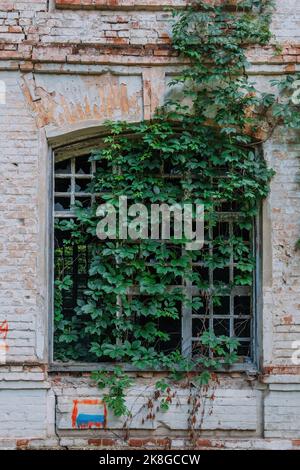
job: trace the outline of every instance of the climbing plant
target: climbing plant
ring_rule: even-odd
[[[173,48],[188,61],[170,85],[179,92],[166,102],[151,121],[132,124],[122,122],[108,123],[108,131],[101,147],[92,152],[91,161],[97,162],[97,170],[88,190],[96,196],[96,203],[90,207],[76,206],[76,218],[56,222],[63,241],[56,251],[55,356],[58,360],[104,361],[132,364],[137,368],[171,371],[173,383],[188,375],[193,386],[202,387],[209,383],[212,371],[237,361],[238,339],[225,335],[217,336],[211,329],[201,330],[191,354],[183,355],[180,344],[180,312],[183,304],[194,311],[207,309],[210,303],[218,305],[221,296],[236,286],[251,286],[255,264],[251,244],[244,243],[242,232],[250,231],[261,200],[267,196],[273,171],[267,167],[258,145],[270,136],[275,126],[284,122],[296,127],[300,124],[290,107],[294,81],[288,77],[283,82],[270,84],[280,90],[273,93],[260,93],[247,75],[247,47],[266,46],[271,40],[270,24],[273,2],[266,0],[236,1],[236,12],[220,2],[197,1],[190,7],[176,15],[173,30]],[[178,204],[195,203],[204,205],[206,238],[212,250],[185,251],[186,240],[171,238],[170,243],[149,239],[97,239],[96,229],[99,218],[96,214],[99,203],[108,202],[114,206],[118,216],[119,196],[126,196],[128,200],[149,206],[156,203]],[[72,285],[62,264],[62,251],[72,249],[73,244],[89,246],[88,284],[78,300],[74,315],[66,318],[62,313],[63,294]],[[94,375],[96,382],[111,389],[107,402],[118,415],[127,413],[123,392],[129,383],[119,370],[114,374],[101,372]],[[231,282],[215,281],[212,287],[205,274],[205,268],[225,268],[232,258],[235,264],[235,276]],[[218,214],[224,210],[238,213],[233,233],[210,234],[218,224]],[[159,383],[155,397],[162,397],[161,408],[166,410],[172,397],[169,387]],[[198,288],[198,295],[190,296],[181,286],[191,283]],[[196,414],[199,408],[198,398],[191,394],[191,414]],[[192,263],[201,260],[203,270],[191,270]],[[190,417],[191,427],[195,426],[195,418]]]

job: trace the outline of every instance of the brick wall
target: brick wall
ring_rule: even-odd
[[[49,243],[48,232],[50,166],[49,148],[63,142],[72,143],[75,135],[95,135],[106,119],[125,119],[133,121],[150,118],[159,104],[172,92],[168,87],[169,78],[185,63],[173,52],[170,39],[172,16],[164,6],[184,7],[185,0],[118,1],[62,0],[4,1],[0,5],[0,80],[6,85],[6,103],[0,103],[0,328],[1,341],[5,348],[5,363],[0,363],[0,448],[53,446],[82,447],[103,447],[129,445],[133,447],[183,447],[187,445],[185,392],[181,391],[183,404],[157,417],[150,430],[149,423],[137,418],[131,423],[130,440],[124,445],[121,422],[108,414],[106,430],[82,430],[72,427],[73,400],[101,401],[101,395],[85,373],[48,372],[49,267],[47,255]],[[291,362],[293,340],[300,340],[300,260],[294,244],[300,236],[299,171],[299,134],[279,129],[264,146],[265,159],[276,171],[270,195],[263,208],[263,296],[259,319],[263,332],[262,345],[263,367],[259,374],[251,375],[236,372],[221,376],[211,413],[206,413],[203,425],[203,436],[197,445],[204,448],[300,448],[300,368]],[[249,49],[248,53],[250,62],[249,73],[262,89],[267,89],[268,79],[300,70],[300,3],[296,0],[278,1],[272,25],[276,39],[282,46],[282,54],[275,56],[273,47]],[[128,392],[128,404],[140,405],[140,394],[147,386],[149,394],[154,381],[153,373],[136,378],[135,386]]]
[[[24,97],[18,82],[20,75],[16,72],[0,72],[1,79],[6,83],[6,105],[0,105],[0,143],[1,147],[0,174],[1,201],[0,206],[0,243],[1,247],[0,256],[0,324],[7,320],[8,328],[6,342],[8,349],[7,354],[8,360],[23,361],[32,361],[37,358],[36,339],[36,330],[38,310],[37,260],[38,242],[38,188],[37,184],[38,166],[38,136],[35,122],[25,105]]]

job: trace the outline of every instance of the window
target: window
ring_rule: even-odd
[[[55,270],[54,269],[55,280],[54,325],[55,329],[54,336],[54,359],[89,360],[88,344],[80,338],[78,333],[83,325],[80,317],[77,317],[75,313],[78,301],[83,298],[84,291],[87,287],[88,272],[90,255],[89,250],[89,245],[85,243],[72,242],[70,230],[65,232],[55,229],[54,236]],[[95,196],[88,192],[88,186],[96,170],[95,162],[89,163],[89,155],[83,155],[76,158],[68,158],[55,162],[54,194],[54,209],[55,223],[59,220],[71,220],[75,217],[73,209],[76,201],[81,202],[84,207],[89,207],[95,200]],[[70,237],[70,243],[63,242]],[[61,286],[59,283],[63,281],[67,284]],[[76,343],[74,348],[72,343]]]
[[[195,256],[190,269],[196,273],[200,273],[206,284],[208,292],[217,285],[225,287],[213,300],[210,295],[201,291],[193,281],[174,277],[174,286],[182,288],[189,298],[201,297],[200,307],[195,308],[183,306],[179,303],[174,307],[178,310],[178,319],[160,319],[159,328],[170,335],[167,343],[157,342],[157,348],[169,351],[179,346],[185,355],[197,355],[199,348],[199,336],[209,328],[217,335],[224,335],[238,338],[240,345],[238,349],[241,364],[253,361],[254,356],[255,320],[254,284],[230,287],[231,283],[242,274],[236,267],[235,259],[231,256],[227,264],[218,266],[203,262],[203,252],[208,256],[219,248],[212,242],[221,238],[228,239],[234,234],[239,236],[244,244],[250,246],[254,255],[255,249],[255,227],[240,230],[238,208],[233,204],[223,204],[217,212],[215,224],[205,227],[205,244],[200,254]],[[64,232],[55,229],[54,241],[55,255],[55,304],[54,361],[77,361],[90,363],[97,362],[97,358],[90,350],[91,335],[84,329],[84,318],[76,313],[77,305],[84,297],[84,293],[88,283],[88,272],[90,265],[90,247],[88,241],[73,240],[67,228]],[[89,162],[89,154],[65,158],[61,155],[55,160],[54,197],[54,220],[74,220],[75,216],[73,208],[76,201],[82,202],[83,207],[87,207],[101,199],[101,191],[96,195],[89,192],[89,186],[98,168],[98,162]],[[147,302],[146,298],[132,289],[129,293],[130,300],[139,308],[139,302]],[[179,181],[180,177],[174,168],[164,168],[164,177]],[[149,260],[149,270],[151,267],[153,260]],[[69,238],[69,242],[62,242]]]

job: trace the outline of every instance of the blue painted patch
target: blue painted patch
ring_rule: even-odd
[[[90,414],[80,414],[77,416],[76,423],[77,427],[79,427],[83,425],[95,425],[104,424],[105,420],[105,416],[104,415],[100,415],[94,414],[96,415]]]

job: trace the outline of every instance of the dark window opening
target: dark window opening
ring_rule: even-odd
[[[200,298],[200,305],[183,314],[181,305],[177,305],[179,319],[160,318],[157,326],[169,336],[168,341],[157,341],[157,350],[168,352],[180,348],[189,350],[194,356],[204,351],[199,342],[199,337],[210,328],[217,335],[224,335],[238,338],[240,342],[238,352],[241,362],[250,361],[253,355],[253,285],[230,286],[233,282],[244,274],[236,266],[235,260],[230,258],[225,263],[223,256],[220,265],[214,266],[203,261],[203,255],[196,255],[191,266],[191,271],[201,275],[191,282],[191,296]],[[88,285],[88,274],[90,259],[89,244],[77,244],[70,239],[70,244],[64,245],[63,240],[68,238],[68,232],[56,230],[54,235],[55,245],[55,279],[59,280],[66,276],[70,278],[70,288],[61,290],[62,320],[60,329],[56,318],[54,349],[54,360],[72,360],[84,362],[97,362],[97,356],[90,352],[90,344],[93,339],[93,332],[81,328],[85,318],[77,314],[78,301],[84,299],[84,291]],[[55,162],[54,195],[54,214],[56,220],[74,218],[74,206],[78,201],[84,207],[88,207],[95,203],[104,203],[100,191],[97,195],[90,193],[90,184],[96,171],[99,175],[107,170],[95,162],[89,162],[89,155]],[[205,226],[205,244],[201,252],[208,258],[213,252],[217,253],[218,246],[212,243],[220,237],[226,240],[233,234],[241,238],[244,243],[254,245],[252,230],[240,229],[237,222],[239,208],[233,203],[218,206],[218,222],[213,226]],[[74,338],[70,327],[70,341],[77,342],[76,357],[69,357],[65,350],[60,351],[60,338],[64,333],[63,320],[72,320],[74,328]],[[214,288],[216,286],[224,288],[224,295],[220,295],[212,301],[208,296],[202,295],[202,291]],[[174,186],[178,185],[180,174],[176,168],[167,167],[165,177],[174,178]],[[168,282],[177,287],[187,288],[185,280],[170,274]],[[149,270],[154,273],[157,260],[152,253],[148,258]],[[135,321],[138,326],[147,320],[136,313]],[[191,321],[185,321],[189,314]],[[105,193],[105,184],[101,191]]]

